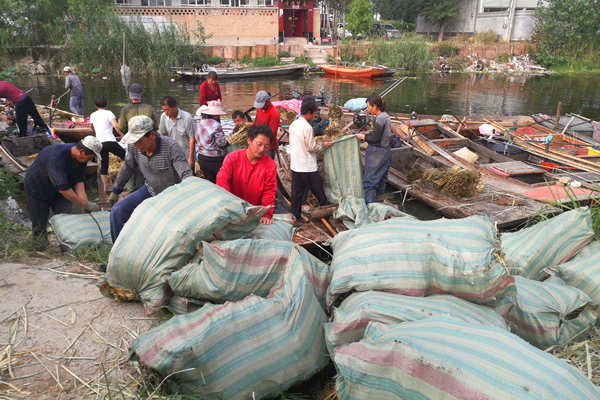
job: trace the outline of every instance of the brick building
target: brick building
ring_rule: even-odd
[[[185,25],[190,29],[195,28],[199,22],[202,26],[205,33],[209,37],[206,41],[206,46],[264,46],[271,47],[291,39],[303,41],[310,41],[320,37],[320,22],[319,11],[312,0],[115,0],[115,8],[124,20],[136,20],[148,27],[169,24]]]

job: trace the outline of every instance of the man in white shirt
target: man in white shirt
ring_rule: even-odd
[[[99,96],[95,98],[95,103],[97,110],[90,115],[90,122],[97,138],[102,144],[101,156],[100,175],[104,192],[109,192],[108,172],[109,162],[109,152],[123,160],[125,156],[125,149],[117,142],[114,131],[122,138],[123,134],[119,129],[115,115],[111,111],[106,109],[107,101],[104,96]]]
[[[163,111],[160,118],[158,133],[162,136],[168,136],[174,139],[182,149],[185,155],[190,168],[194,169],[194,135],[192,125],[192,115],[184,110],[179,109],[175,98],[168,96],[161,100],[161,107]]]
[[[325,205],[329,204],[324,192],[322,182],[318,170],[316,153],[322,150],[330,145],[330,143],[317,144],[314,137],[313,129],[309,122],[312,120],[315,113],[318,109],[315,99],[311,96],[306,96],[303,100],[301,106],[301,116],[292,123],[289,128],[289,133],[290,165],[292,177],[292,188],[291,211],[298,222],[301,215],[301,207],[306,198],[309,187],[321,205]]]

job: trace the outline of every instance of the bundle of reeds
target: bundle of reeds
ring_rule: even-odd
[[[285,109],[284,107],[278,106],[277,109],[279,111],[280,115],[281,121],[284,125],[288,125],[292,123],[296,118],[297,114],[295,111]]]
[[[247,137],[248,127],[245,125],[243,125],[238,128],[237,126],[232,133],[228,136],[226,140],[229,145],[236,146],[242,146],[247,144]]]
[[[114,182],[123,163],[123,161],[119,158],[115,156],[109,156],[109,161],[108,176],[110,180]]]
[[[449,168],[431,168],[424,171],[421,177],[421,181],[429,183],[437,190],[450,195],[455,198],[459,198],[472,197],[483,190],[483,182],[481,174],[477,171],[465,169],[459,166],[453,166]]]

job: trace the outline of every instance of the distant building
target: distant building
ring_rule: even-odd
[[[142,22],[147,29],[173,24],[193,29],[200,23],[208,37],[206,46],[240,46],[275,45],[289,38],[303,38],[309,41],[320,37],[320,24],[319,9],[313,0],[114,0],[116,12],[126,21]]]
[[[446,24],[444,36],[451,36],[464,33],[471,34],[492,31],[500,35],[503,40],[512,41],[529,40],[535,28],[534,10],[539,7],[538,0],[462,0],[460,14],[458,18]],[[426,33],[435,34],[439,33],[439,27],[428,23],[423,16],[418,16],[416,29],[417,33]]]

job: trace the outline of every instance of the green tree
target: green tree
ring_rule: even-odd
[[[448,21],[456,18],[459,14],[462,0],[425,0],[422,13],[427,21],[438,26],[439,30],[438,41],[442,41],[444,36],[445,26]]]
[[[414,23],[423,5],[423,0],[373,0],[374,9],[380,14],[383,19],[399,20],[403,22],[410,22]]]
[[[371,29],[373,22],[373,12],[371,4],[369,0],[352,0],[348,7],[348,11],[345,18],[348,30],[354,35],[365,34]]]
[[[557,64],[565,62],[567,58],[571,57],[577,60],[593,54],[598,61],[600,48],[600,0],[548,0],[545,7],[536,8],[536,34],[534,35],[538,40],[536,55],[539,61],[547,65]]]
[[[64,19],[67,8],[67,0],[0,0],[0,45],[4,48],[13,48],[21,46],[25,46],[55,44],[60,44],[65,34],[64,25]]]

